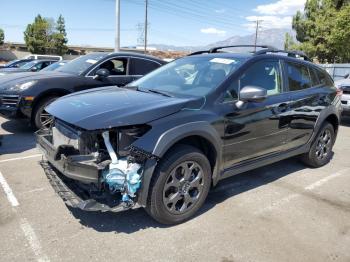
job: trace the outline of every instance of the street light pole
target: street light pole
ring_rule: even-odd
[[[148,52],[147,51],[147,42],[148,26],[148,0],[145,0],[145,28],[144,33],[145,31],[144,44],[144,53]]]
[[[116,0],[116,10],[115,8],[116,14],[116,21],[115,27],[116,25],[115,40],[115,52],[119,52],[120,50],[120,0]]]

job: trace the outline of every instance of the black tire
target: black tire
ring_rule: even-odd
[[[33,127],[36,129],[40,129],[44,127],[45,125],[44,121],[43,120],[43,114],[47,114],[44,109],[47,106],[59,97],[55,96],[50,96],[44,98],[38,102],[33,111],[32,116],[31,122]]]
[[[301,158],[303,162],[307,165],[315,168],[323,166],[327,164],[331,160],[332,154],[332,150],[335,140],[335,133],[333,125],[326,121],[321,127],[319,131],[315,137],[310,149],[309,152],[304,154]]]
[[[152,178],[146,209],[149,215],[162,224],[176,224],[184,222],[193,216],[204,203],[209,191],[211,184],[211,167],[209,161],[201,151],[194,147],[185,145],[180,145],[175,147],[163,157],[156,170]],[[185,177],[189,177],[186,181]]]

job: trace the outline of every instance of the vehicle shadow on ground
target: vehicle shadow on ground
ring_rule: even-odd
[[[1,129],[10,134],[3,134],[5,133],[0,134],[1,138],[0,155],[5,154],[14,154],[23,152],[31,149],[35,147],[34,131],[27,122],[18,121],[14,120],[9,120],[1,123]]]
[[[270,183],[290,174],[306,168],[305,166],[296,159],[292,158],[264,167],[248,172],[223,180],[214,188],[210,192],[205,204],[198,213],[196,217],[200,216],[212,209],[217,205],[234,196]],[[149,228],[165,228],[170,226],[163,225],[156,222],[148,215],[144,209],[131,210],[119,213],[105,212],[106,213],[96,212],[87,212],[79,209],[68,207],[73,215],[82,225],[93,229],[99,232],[132,233]]]

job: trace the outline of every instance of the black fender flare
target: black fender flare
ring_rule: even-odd
[[[160,135],[158,139],[154,145],[152,154],[156,156],[160,159],[164,156],[167,151],[178,142],[187,137],[192,136],[198,136],[202,137],[210,142],[216,151],[216,162],[215,166],[213,170],[212,179],[214,185],[218,182],[219,178],[220,170],[222,159],[222,152],[223,148],[222,144],[222,140],[218,132],[208,122],[202,121],[198,121],[180,125],[172,128],[166,131]],[[157,160],[151,159],[146,161],[144,169],[143,178],[141,188],[139,192],[138,203],[142,206],[146,206],[148,197],[149,189],[152,177],[157,164]]]
[[[328,117],[332,115],[336,116],[337,120],[338,120],[338,124],[340,124],[341,112],[341,110],[339,110],[340,104],[333,104],[321,111],[320,114],[317,119],[314,127],[314,131],[307,144],[308,144],[310,147],[315,137],[318,133],[321,127]]]

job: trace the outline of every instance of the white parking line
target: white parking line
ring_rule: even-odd
[[[15,207],[19,205],[19,203],[12,190],[5,179],[1,172],[0,173],[0,183],[3,188],[7,198],[10,203],[13,207]]]
[[[305,187],[304,186],[304,190],[310,191],[313,190],[334,179],[349,172],[350,168],[348,168],[339,171],[319,180]],[[264,213],[264,212],[273,210],[279,207],[284,204],[289,202],[294,199],[302,195],[301,194],[295,193],[294,193],[282,198],[268,206],[261,209],[255,212],[253,212],[257,215]]]
[[[42,156],[42,154],[34,154],[36,155],[32,155],[23,157],[12,158],[8,159],[0,160],[0,163],[8,162],[13,161],[26,159],[40,157],[38,156]]]
[[[38,239],[33,229],[29,223],[28,222],[26,218],[20,218],[20,227],[24,234],[26,239],[30,246],[33,252],[37,258],[37,261],[42,262],[46,261],[50,261],[46,255],[42,253],[42,248]],[[8,200],[13,207],[15,207],[19,206],[19,203],[12,190],[4,177],[0,171],[0,183],[6,195]],[[15,209],[14,210],[17,212]]]
[[[38,239],[33,229],[29,223],[28,223],[27,219],[23,218],[22,217],[20,224],[20,226],[30,246],[34,253],[37,258],[37,261],[41,261],[39,262],[45,261],[49,261],[48,257],[44,254],[41,252],[42,248]]]

